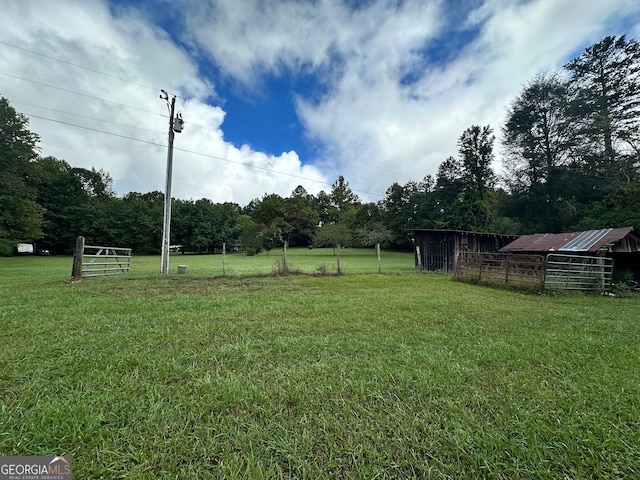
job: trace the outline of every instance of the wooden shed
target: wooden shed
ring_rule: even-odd
[[[415,229],[413,235],[415,250],[415,263],[416,269],[451,273],[455,272],[457,259],[460,253],[465,252],[494,253],[518,238],[517,236],[456,230],[426,229]]]

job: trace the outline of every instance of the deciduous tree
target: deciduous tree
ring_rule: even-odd
[[[39,136],[29,130],[28,119],[25,115],[18,114],[5,97],[0,97],[0,255],[10,254],[14,244],[20,242],[32,242],[42,237],[42,209],[36,201],[37,192],[32,183],[33,169],[33,162],[37,157],[37,144],[39,140]]]

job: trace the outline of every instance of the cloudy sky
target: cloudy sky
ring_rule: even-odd
[[[176,95],[176,108],[185,120],[185,130],[175,137],[173,196],[182,199],[208,198],[216,202],[232,201],[244,205],[268,192],[288,196],[298,184],[314,194],[329,187],[342,174],[362,200],[378,201],[393,182],[402,184],[435,173],[440,162],[456,152],[456,140],[470,125],[491,125],[499,136],[506,106],[537,73],[553,71],[608,34],[640,39],[640,3],[636,0],[298,0],[146,0],[2,0],[3,27],[0,31],[0,91],[18,111],[29,114],[31,129],[41,136],[41,153],[64,159],[74,166],[106,170],[113,177],[115,193],[165,191],[168,115],[167,103],[159,98],[160,88]],[[500,168],[500,150],[496,148],[496,169]]]

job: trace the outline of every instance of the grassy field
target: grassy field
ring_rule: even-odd
[[[346,250],[342,261],[346,276],[268,276],[281,254],[227,257],[227,278],[221,278],[221,256],[171,256],[171,272],[180,264],[188,265],[188,274],[161,278],[159,257],[134,257],[130,274],[70,283],[71,258],[0,258],[0,455],[72,455],[75,479],[321,478],[333,479],[478,478],[627,478],[640,476],[640,319],[638,298],[528,295],[452,282],[449,276],[413,274],[412,254],[382,253],[383,275],[377,275],[374,251]],[[291,266],[310,274],[335,264],[330,250],[293,250],[287,255]]]
[[[177,265],[186,265],[188,274],[198,276],[218,276],[223,274],[223,260],[224,264],[224,274],[228,276],[240,276],[274,274],[283,269],[283,251],[279,249],[268,253],[264,252],[256,256],[248,256],[243,253],[227,254],[226,259],[221,255],[191,255],[171,254],[170,259],[170,272],[177,273]],[[312,274],[320,272],[331,274],[337,273],[337,256],[332,248],[317,248],[311,249],[296,248],[287,250],[286,257],[287,268],[291,271]],[[377,257],[374,249],[355,249],[349,248],[340,250],[340,266],[342,273],[351,274],[378,273]],[[387,251],[381,253],[381,273],[408,273],[414,271],[414,258],[412,253]],[[143,257],[136,260],[136,269],[143,273],[160,271],[160,260],[156,257]]]

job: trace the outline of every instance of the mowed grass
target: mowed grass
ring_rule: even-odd
[[[362,263],[343,261],[347,276],[245,276],[240,273],[219,279],[218,257],[171,257],[171,270],[186,263],[188,274],[160,278],[158,257],[134,257],[131,274],[70,283],[71,258],[0,258],[0,455],[73,455],[74,478],[134,479],[251,478],[367,479],[442,478],[631,478],[640,476],[640,316],[638,299],[574,295],[548,297],[516,293],[453,282],[448,276],[399,273],[404,263],[383,251],[383,273],[386,257],[389,274],[361,274],[378,271],[375,255],[366,250]],[[269,257],[229,256],[242,272],[263,274],[279,254]],[[414,269],[411,254],[403,256],[409,273]],[[313,274],[318,258],[307,263]]]

